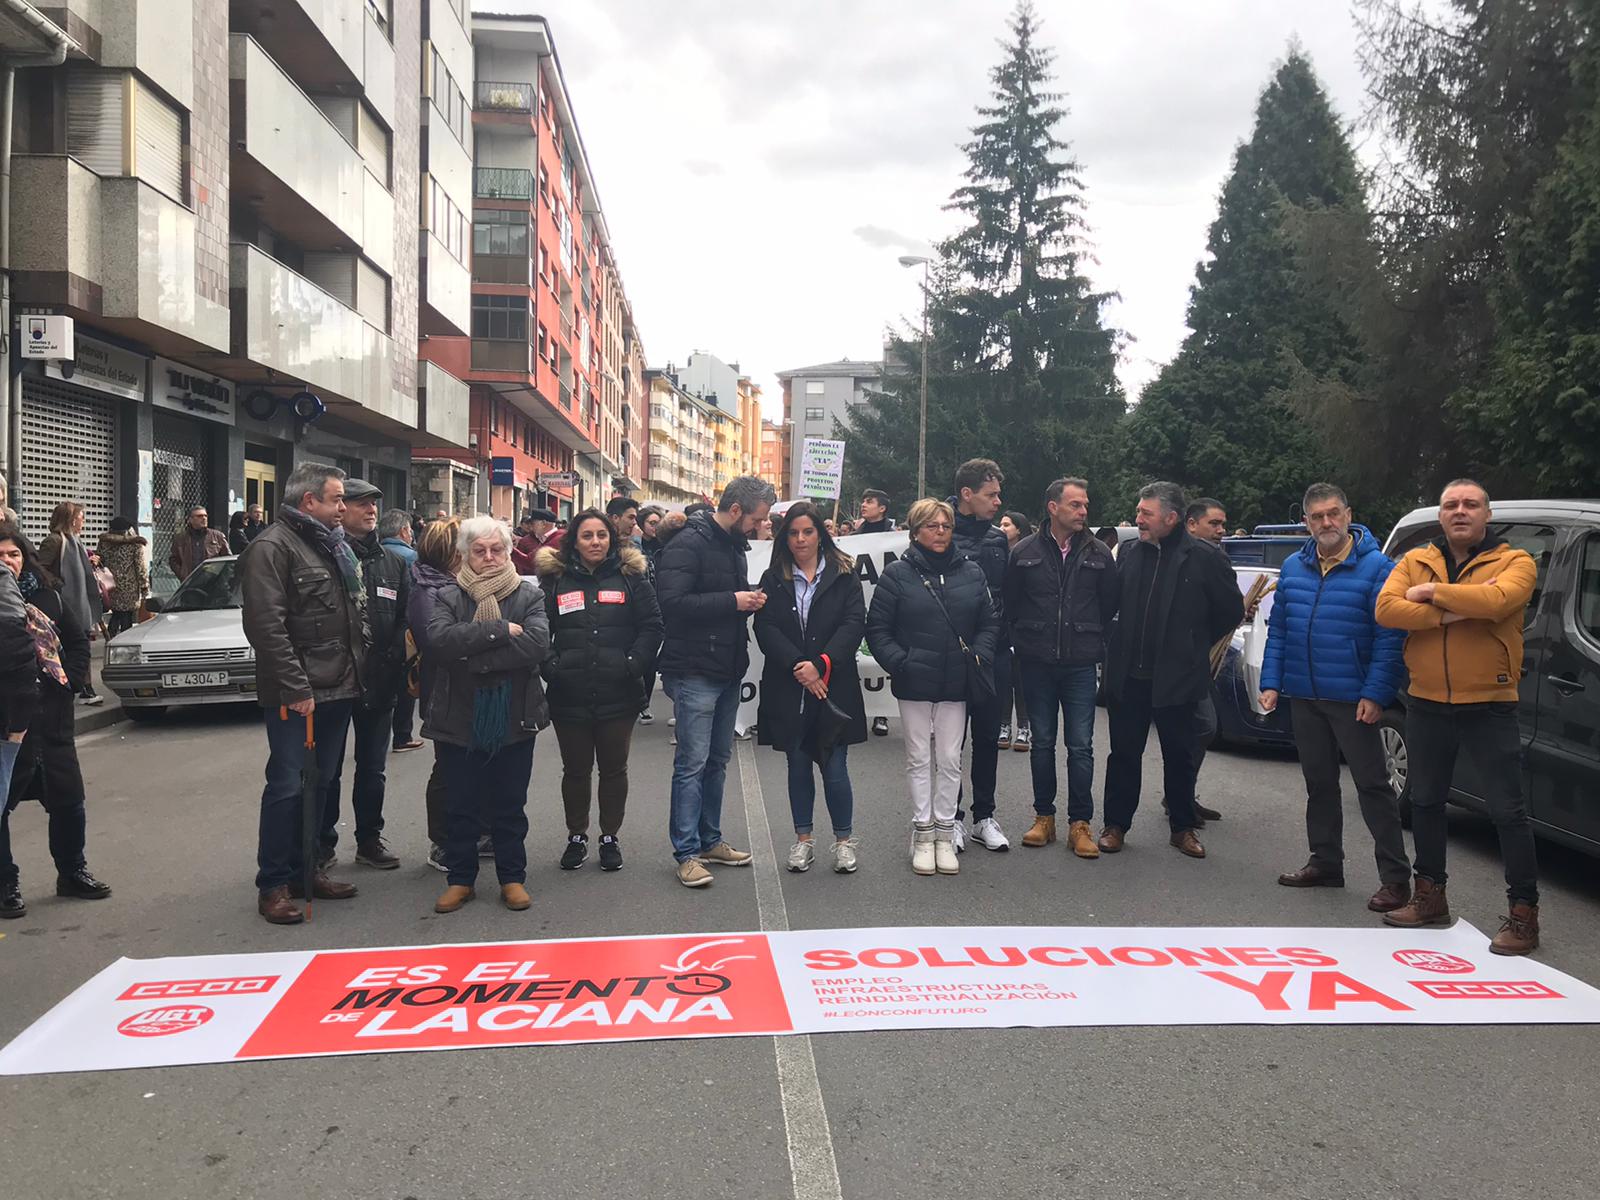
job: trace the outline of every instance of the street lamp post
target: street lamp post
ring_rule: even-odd
[[[916,498],[921,500],[926,494],[926,449],[929,343],[929,270],[933,259],[927,256],[903,255],[898,260],[903,267],[911,268],[920,265],[924,268],[923,289],[923,309],[921,359],[921,374],[919,394],[919,424],[917,485]]]

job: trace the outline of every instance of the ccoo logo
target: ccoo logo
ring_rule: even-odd
[[[146,1010],[122,1021],[118,1026],[118,1032],[128,1037],[156,1037],[179,1033],[198,1027],[208,1022],[214,1015],[213,1009],[200,1005],[164,1007]]]
[[[1475,964],[1463,958],[1442,952],[1422,950],[1404,950],[1394,952],[1393,957],[1397,963],[1410,968],[1445,974],[1456,974],[1467,973],[1475,970]]]

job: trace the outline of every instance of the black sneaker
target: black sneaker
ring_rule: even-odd
[[[878,736],[887,736],[889,731],[888,722],[887,717],[877,717],[873,719],[871,730],[873,735]]]
[[[400,860],[390,852],[381,837],[376,837],[358,844],[355,855],[355,862],[382,870],[397,869],[400,865]]]
[[[611,835],[603,835],[599,841],[599,860],[600,868],[604,871],[616,871],[622,869],[623,863],[623,858],[618,839]]]
[[[0,883],[0,919],[17,919],[25,916],[28,910],[22,896],[18,879]]]
[[[58,874],[56,888],[57,896],[93,900],[103,899],[111,896],[112,888],[98,880],[83,865],[69,874]]]
[[[559,863],[560,868],[564,870],[573,870],[581,867],[588,857],[587,838],[585,834],[573,834],[569,836],[567,845]]]

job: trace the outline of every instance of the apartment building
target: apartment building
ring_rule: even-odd
[[[678,506],[699,500],[715,499],[715,470],[716,422],[729,419],[716,406],[681,386],[679,374],[670,363],[665,369],[651,367],[645,371],[648,396],[649,453],[645,491],[647,499]]]
[[[634,488],[636,442],[627,436],[631,314],[549,25],[543,18],[479,12],[470,21],[473,63],[470,117],[472,136],[470,327],[465,337],[434,339],[427,356],[469,384],[469,450],[429,450],[429,457],[465,461],[483,469],[480,507],[515,522],[532,507],[547,507],[564,516]]]
[[[790,442],[788,471],[791,480],[799,480],[805,438],[835,438],[835,423],[845,421],[851,407],[865,402],[869,392],[879,387],[884,367],[875,360],[843,360],[777,372],[782,388],[782,405]]]
[[[788,449],[787,425],[764,420],[760,424],[760,450],[756,474],[772,485],[780,499],[790,497],[791,478],[789,468],[790,457]]]
[[[41,9],[69,39],[63,63],[18,69],[11,115],[11,294],[13,321],[63,314],[76,326],[71,356],[26,358],[6,394],[4,459],[25,529],[42,535],[55,502],[82,502],[91,540],[120,512],[151,538],[156,591],[170,589],[166,551],[190,504],[207,504],[215,525],[250,501],[275,509],[280,480],[301,461],[327,461],[373,480],[392,504],[407,505],[412,444],[466,448],[465,386],[419,361],[419,337],[466,324],[467,227],[421,195],[423,142],[445,195],[462,192],[444,137],[471,153],[464,107],[435,88],[435,58],[464,62],[466,0],[277,0],[270,5],[191,0],[64,0]]]

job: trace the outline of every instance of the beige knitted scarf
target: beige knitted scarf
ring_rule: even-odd
[[[478,622],[500,621],[502,617],[499,601],[507,597],[517,590],[523,580],[509,560],[502,562],[498,570],[482,575],[475,573],[465,561],[456,576],[458,583],[477,604],[474,620]]]

